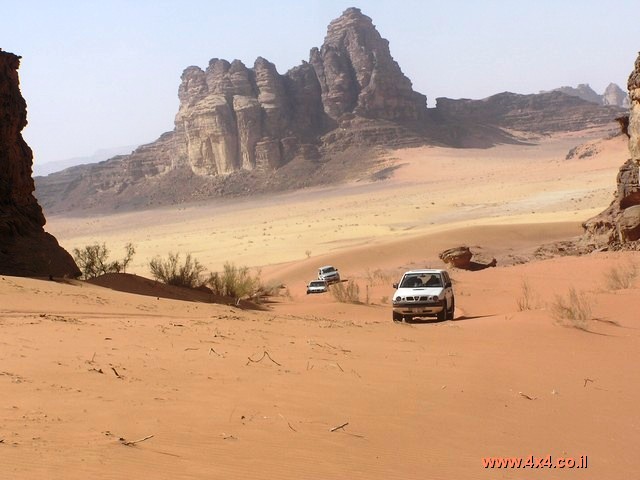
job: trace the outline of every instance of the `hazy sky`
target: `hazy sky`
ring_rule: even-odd
[[[638,17],[640,6],[637,0],[535,0],[399,0],[395,1],[289,0],[253,1],[179,0],[1,0],[0,49],[23,56],[20,69],[21,91],[27,102],[29,126],[22,133],[34,152],[34,162],[40,163],[90,155],[99,149],[149,143],[171,129],[178,106],[177,92],[183,70],[193,64],[205,69],[210,58],[240,59],[249,67],[259,55],[274,63],[280,74],[308,59],[310,48],[322,45],[328,23],[353,5],[372,18],[382,36],[390,41],[391,53],[418,92],[426,94],[431,108],[437,97],[481,99],[500,92],[533,93],[566,85],[589,84],[600,94],[611,81],[626,89],[626,82],[640,48]]]

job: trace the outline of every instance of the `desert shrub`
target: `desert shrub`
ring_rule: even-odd
[[[360,290],[359,286],[355,281],[349,280],[350,281],[336,283],[330,286],[329,289],[333,296],[338,302],[345,303],[361,303],[359,297]]]
[[[535,308],[535,301],[536,303],[535,295],[529,283],[526,280],[522,282],[521,288],[522,294],[517,300],[517,306],[519,311],[531,310]]]
[[[367,268],[366,272],[367,280],[368,284],[372,286],[377,285],[383,285],[392,283],[393,274],[389,272],[386,272],[380,269],[377,269],[372,271]]]
[[[215,272],[211,274],[206,282],[216,295],[231,296],[237,300],[246,297],[257,297],[268,294],[277,286],[267,287],[261,284],[259,271],[253,276],[247,266],[239,267],[232,263],[226,262],[221,273]]]
[[[125,272],[135,253],[135,248],[131,242],[125,245],[126,254],[124,259],[111,262],[108,261],[109,254],[109,250],[104,242],[103,244],[96,243],[91,245],[88,245],[81,249],[75,248],[73,250],[74,259],[82,274],[80,278],[89,279],[94,278],[107,273],[116,273]]]
[[[184,262],[180,263],[180,254],[171,252],[165,260],[156,255],[149,263],[149,267],[153,278],[166,284],[194,288],[203,285],[202,274],[205,269],[196,259],[192,258],[191,254],[186,255]]]
[[[612,267],[606,274],[606,280],[608,288],[612,290],[618,290],[630,288],[638,274],[638,269],[635,263],[625,265]]]
[[[553,317],[561,323],[565,325],[574,327],[582,330],[586,330],[589,322],[592,318],[592,303],[590,297],[584,292],[577,292],[575,288],[571,287],[566,297],[556,296],[556,300],[551,304],[551,312]]]

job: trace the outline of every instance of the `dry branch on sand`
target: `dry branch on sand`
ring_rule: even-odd
[[[342,424],[337,426],[330,429],[330,432],[334,432],[338,430],[343,429],[350,423],[348,422],[346,422]]]
[[[282,366],[282,365],[274,360],[266,350],[265,350],[259,360],[254,360],[250,357],[248,357],[248,362],[245,364],[248,365],[251,363],[258,363],[262,361],[265,357],[278,366]]]
[[[154,437],[154,435],[149,435],[144,437],[137,440],[131,441],[127,441],[125,438],[121,437],[119,439],[120,443],[126,446],[134,446],[139,443],[143,442],[150,439]]]

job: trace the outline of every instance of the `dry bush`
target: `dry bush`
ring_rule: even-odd
[[[610,290],[618,290],[627,289],[631,287],[638,274],[638,269],[635,263],[620,265],[612,267],[606,274],[606,281],[607,285]]]
[[[97,243],[88,245],[81,249],[73,248],[73,257],[78,267],[82,273],[81,278],[88,279],[94,278],[107,273],[116,273],[125,272],[135,253],[135,249],[132,243],[125,244],[126,255],[124,259],[111,262],[108,261],[109,251],[105,243],[100,244]]]
[[[388,272],[378,269],[372,271],[367,268],[366,273],[367,281],[368,285],[374,286],[377,285],[384,285],[392,283],[393,275],[392,273]]]
[[[359,286],[355,281],[349,280],[350,281],[336,283],[330,286],[329,289],[333,296],[338,302],[345,303],[361,303],[359,296],[360,290]]]
[[[531,287],[528,282],[524,280],[521,286],[522,292],[521,296],[517,299],[517,303],[518,311],[522,311],[535,309],[537,302],[537,298]]]
[[[254,298],[258,298],[262,296],[272,294],[275,289],[280,287],[274,285],[270,287],[265,286],[261,283],[259,271],[253,276],[247,266],[239,267],[232,263],[225,262],[222,273],[216,272],[212,273],[206,282],[215,294],[219,295],[232,297],[238,300],[244,297]]]
[[[202,274],[205,269],[197,260],[191,257],[191,254],[187,254],[183,263],[180,263],[180,254],[171,252],[165,260],[157,256],[149,262],[150,271],[154,279],[169,285],[188,287],[195,288],[203,285]]]
[[[586,292],[577,292],[574,287],[571,287],[566,297],[556,296],[556,300],[551,304],[551,312],[553,317],[562,324],[583,330],[587,330],[588,322],[593,319],[592,312],[592,303],[591,299]]]

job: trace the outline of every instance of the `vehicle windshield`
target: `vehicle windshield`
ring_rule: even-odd
[[[323,274],[335,272],[335,268],[333,267],[328,267],[326,268],[322,268],[321,271]]]
[[[325,282],[323,281],[315,281],[310,283],[310,286],[320,287],[325,285]]]
[[[416,288],[441,287],[443,286],[441,275],[438,273],[418,273],[414,274],[407,274],[404,276],[400,285],[400,288]]]

